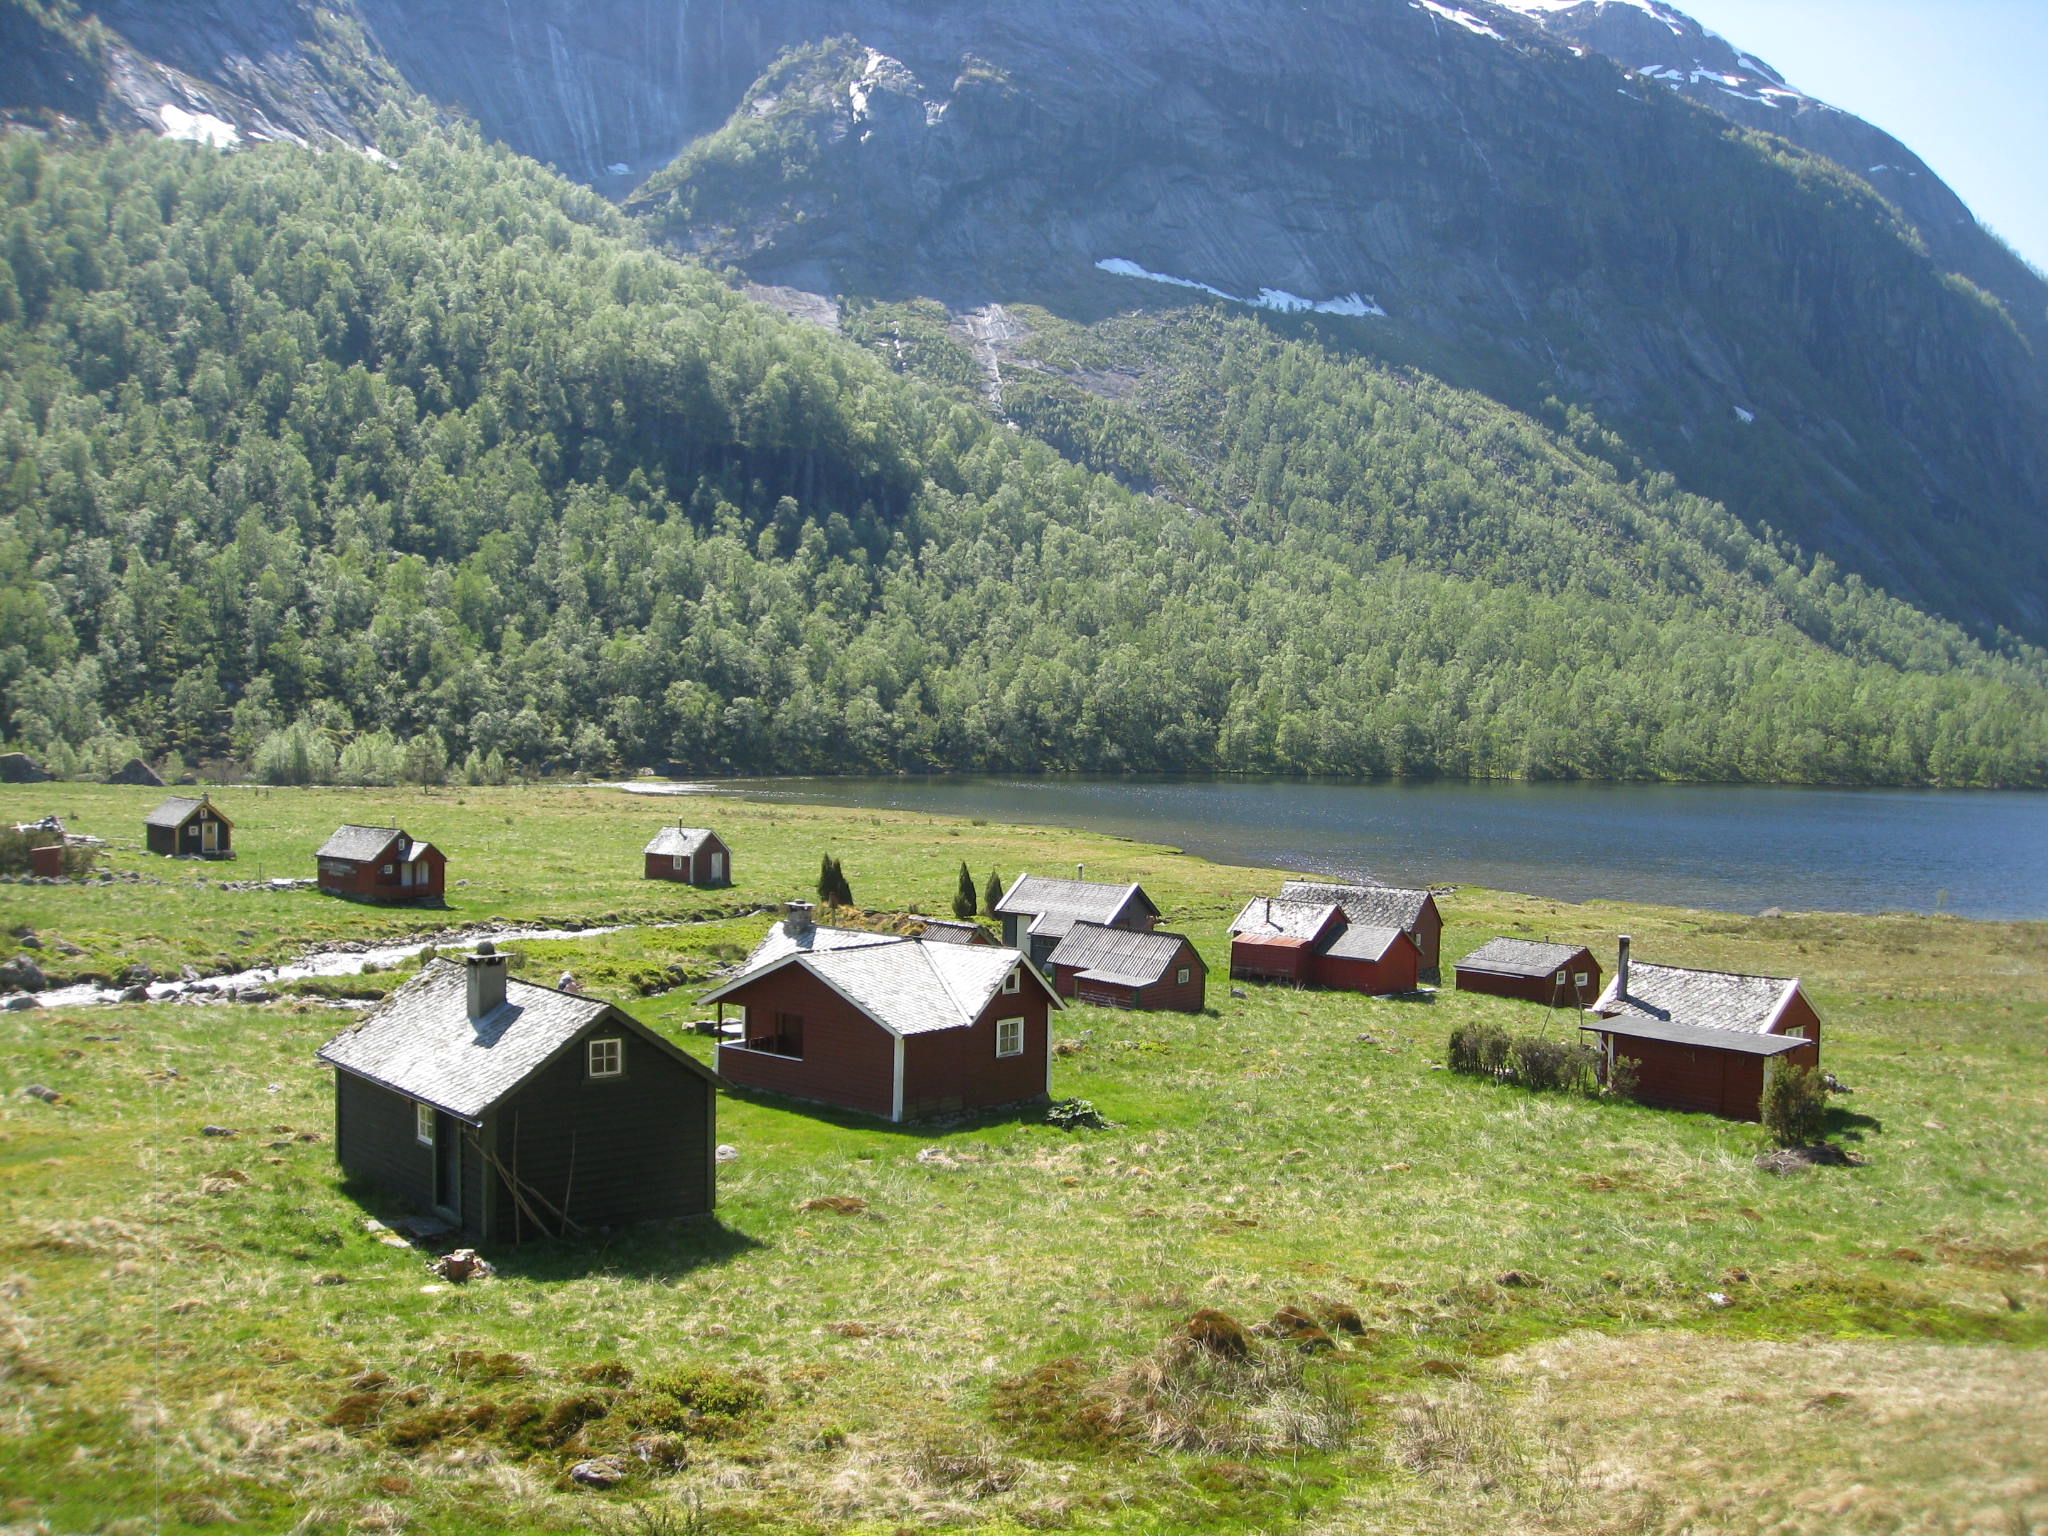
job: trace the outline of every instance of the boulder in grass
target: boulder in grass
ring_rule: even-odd
[[[44,972],[32,957],[24,954],[0,963],[0,992],[35,992],[47,989],[50,984]]]
[[[107,784],[159,788],[166,787],[166,781],[147,763],[139,758],[132,758],[107,779]]]
[[[37,783],[48,782],[51,777],[42,767],[24,753],[15,752],[0,754],[0,783]]]

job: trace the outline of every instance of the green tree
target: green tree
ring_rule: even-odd
[[[958,872],[957,888],[953,898],[952,908],[955,918],[963,920],[973,919],[977,914],[978,900],[973,878],[964,860]]]

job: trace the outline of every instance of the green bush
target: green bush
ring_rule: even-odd
[[[1827,1095],[1824,1081],[1819,1071],[1778,1058],[1771,1061],[1766,1070],[1760,1106],[1760,1120],[1775,1144],[1782,1147],[1811,1146],[1824,1139]]]
[[[1498,1077],[1506,1064],[1512,1040],[1505,1029],[1489,1022],[1457,1027],[1452,1031],[1449,1042],[1449,1063],[1451,1070],[1466,1075]]]

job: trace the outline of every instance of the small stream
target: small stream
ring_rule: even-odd
[[[682,923],[646,925],[591,926],[578,929],[514,928],[497,932],[442,937],[352,950],[322,951],[279,966],[263,967],[191,981],[160,981],[148,985],[149,1000],[226,999],[246,990],[268,990],[281,983],[307,979],[350,976],[393,967],[431,948],[441,953],[470,953],[486,942],[561,941],[599,937],[641,928],[676,928]],[[90,983],[47,990],[35,995],[46,1008],[99,1006],[119,1002],[128,990]]]

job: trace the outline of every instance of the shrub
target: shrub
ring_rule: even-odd
[[[1073,1098],[1055,1101],[1046,1110],[1045,1123],[1064,1130],[1089,1129],[1107,1129],[1109,1124],[1090,1102],[1084,1099]]]
[[[1521,1085],[1538,1091],[1566,1091],[1590,1093],[1595,1089],[1598,1054],[1588,1047],[1532,1035],[1514,1040],[1510,1049],[1513,1079]]]
[[[1505,1029],[1490,1023],[1476,1023],[1453,1029],[1449,1043],[1449,1065],[1454,1072],[1478,1076],[1497,1076],[1504,1069],[1512,1040]]]
[[[1776,1145],[1783,1147],[1812,1146],[1824,1138],[1827,1094],[1824,1079],[1818,1071],[1777,1058],[1771,1061],[1766,1069],[1759,1114],[1764,1127]]]
[[[1640,1062],[1634,1058],[1617,1055],[1607,1069],[1605,1091],[1611,1097],[1633,1101],[1637,1096],[1640,1086]]]

